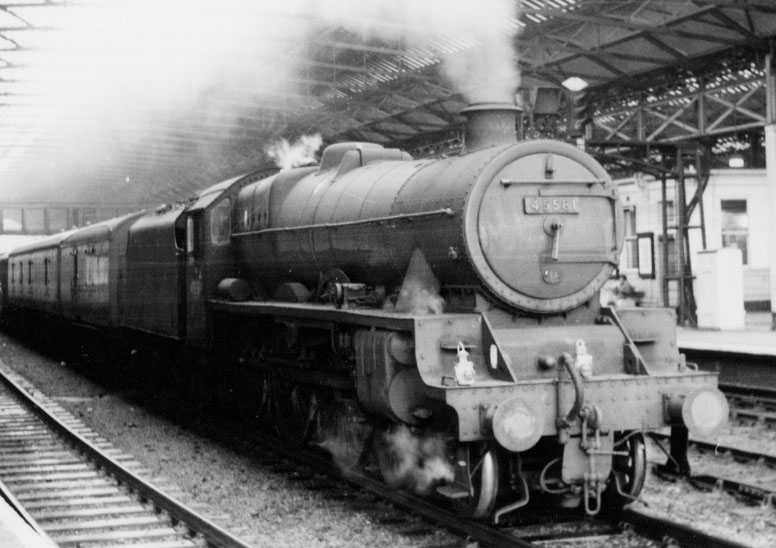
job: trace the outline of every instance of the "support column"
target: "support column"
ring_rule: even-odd
[[[776,71],[774,54],[770,53],[766,58],[765,76],[766,84],[766,124],[764,129],[765,139],[766,174],[766,178],[769,189],[769,203],[771,215],[776,214]],[[776,331],[776,223],[770,223],[769,250],[770,293],[772,329]]]
[[[675,241],[678,254],[678,325],[687,327],[689,315],[688,303],[686,299],[688,276],[686,249],[686,239],[687,233],[686,228],[686,206],[684,160],[683,150],[680,144],[676,149],[675,189],[676,189],[674,204],[676,219]]]

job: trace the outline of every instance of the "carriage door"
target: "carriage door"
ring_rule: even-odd
[[[187,337],[190,344],[204,346],[208,345],[209,321],[207,302],[213,295],[219,281],[228,275],[232,264],[230,240],[231,232],[231,200],[227,197],[215,200],[202,209],[190,211],[187,222],[187,240],[191,240],[193,253],[187,253],[186,264],[187,299]]]
[[[189,212],[185,217],[186,223],[185,274],[185,298],[186,308],[185,312],[186,338],[189,344],[203,347],[206,343],[204,300],[204,283],[203,264],[205,260],[204,230],[203,225],[204,215],[202,209]]]

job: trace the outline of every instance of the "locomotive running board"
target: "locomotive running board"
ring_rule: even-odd
[[[472,359],[481,362],[491,378],[490,382],[497,386],[513,384],[517,379],[510,359],[498,337],[497,330],[493,328],[485,315],[477,313],[449,313],[434,315],[417,315],[370,309],[356,309],[338,308],[333,305],[271,301],[247,301],[237,302],[222,300],[209,300],[210,307],[215,312],[222,312],[245,316],[262,316],[330,329],[335,324],[347,324],[365,327],[409,332],[414,334],[419,370],[427,385],[442,387],[442,363],[454,360],[458,341],[463,342],[465,347],[472,351]],[[443,337],[443,333],[452,333],[454,338]],[[425,351],[418,352],[418,348],[427,347]]]
[[[224,300],[209,300],[212,310],[248,316],[265,316],[320,324],[323,328],[334,323],[340,323],[401,331],[415,331],[415,321],[420,318],[424,319],[444,316],[445,319],[458,319],[469,318],[476,315],[469,314],[417,315],[385,311],[376,309],[358,309],[338,308],[333,305],[324,304],[296,303],[273,301],[248,301],[236,302]]]

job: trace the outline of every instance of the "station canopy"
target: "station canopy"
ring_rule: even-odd
[[[0,194],[3,200],[59,202],[85,200],[148,204],[185,198],[194,191],[240,173],[273,165],[266,151],[276,140],[319,134],[324,143],[346,140],[370,141],[393,146],[461,123],[458,111],[475,97],[479,81],[468,82],[474,91],[462,89],[454,73],[491,63],[490,37],[507,42],[510,55],[494,64],[490,75],[503,73],[502,60],[519,69],[519,85],[525,89],[558,88],[569,77],[578,76],[594,90],[616,85],[648,85],[652,75],[671,67],[685,67],[741,48],[767,51],[776,31],[776,2],[759,0],[487,0],[483,2],[312,0],[265,1],[131,0],[120,1],[0,0]],[[469,26],[489,29],[487,37],[469,31]]]

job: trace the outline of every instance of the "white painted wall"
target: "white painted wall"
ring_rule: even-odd
[[[749,219],[748,264],[744,266],[744,300],[749,301],[763,301],[769,299],[769,247],[771,223],[776,222],[776,212],[771,211],[765,169],[721,169],[712,171],[704,197],[704,207],[707,241],[707,249],[719,249],[721,245],[721,200],[746,200]],[[660,182],[647,177],[640,181],[632,178],[617,181],[624,205],[636,205],[637,232],[655,232],[656,263],[661,263],[661,254],[658,236],[662,234],[661,195]],[[637,288],[646,292],[646,299],[657,304],[661,301],[659,280],[640,280],[636,271],[622,268]],[[703,248],[699,230],[692,230],[690,236],[692,256]],[[686,193],[688,202],[695,190],[695,184],[688,181]],[[675,200],[673,181],[668,181],[668,200]],[[700,224],[700,211],[697,207],[691,224]]]

